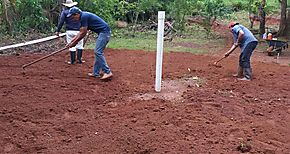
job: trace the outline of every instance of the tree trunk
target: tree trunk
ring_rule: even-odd
[[[284,33],[287,38],[290,39],[290,32],[289,34],[290,30],[290,10],[288,7],[286,11],[287,12],[286,23],[286,27]]]
[[[264,10],[265,4],[266,4],[266,0],[262,0],[262,2],[260,6],[259,5],[259,10],[260,22],[259,31],[260,35],[263,35],[265,32],[265,22],[266,14]]]
[[[13,30],[12,25],[12,20],[11,22],[9,18],[8,9],[9,2],[10,1],[6,0],[1,1],[3,2],[4,16],[5,20],[8,25],[7,29],[8,29],[9,34],[12,34],[12,28]]]
[[[287,15],[286,17],[287,11],[287,0],[280,0],[281,6],[281,15],[280,24],[278,32],[278,34],[276,35],[281,36],[286,36],[286,31],[285,33],[287,22]]]

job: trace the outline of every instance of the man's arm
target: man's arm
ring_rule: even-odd
[[[88,30],[87,27],[81,27],[80,30],[80,32],[74,37],[70,43],[65,46],[68,47],[70,48],[73,47],[82,39],[86,36]]]
[[[62,11],[61,16],[58,23],[57,29],[55,35],[59,36],[59,33],[64,23],[65,17],[64,11],[63,13]]]
[[[242,40],[244,36],[244,34],[243,30],[240,30],[238,36],[237,42],[234,43],[237,45],[239,45]]]
[[[230,50],[226,52],[224,56],[227,57],[238,47],[238,44],[234,43],[230,49]]]
[[[240,29],[238,36],[237,42],[234,43],[230,49],[231,50],[227,50],[229,51],[225,53],[225,57],[228,57],[240,44],[240,43],[242,40],[244,36],[244,32],[241,30]]]

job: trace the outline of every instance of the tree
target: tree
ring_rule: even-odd
[[[168,11],[170,16],[172,16],[175,21],[176,25],[176,26],[179,30],[183,30],[185,27],[186,20],[185,19],[186,15],[190,15],[193,11],[191,10],[193,10],[196,3],[196,0],[175,0],[169,4],[169,8]]]
[[[290,28],[289,23],[287,25],[287,21],[288,23],[290,18],[288,14],[288,19],[287,16],[287,0],[279,0],[279,1],[281,5],[281,15],[280,24],[278,32],[278,34],[276,35],[281,36],[289,36],[288,31],[289,33]],[[288,13],[289,15],[289,10]]]
[[[10,35],[12,32],[12,28],[13,30],[12,25],[12,18],[11,20],[9,14],[8,10],[10,9],[8,9],[10,5],[10,1],[8,0],[2,0],[2,5],[0,6],[3,6],[4,15],[4,19],[7,24],[8,24],[7,28]]]
[[[265,22],[266,14],[264,10],[266,2],[266,0],[262,0],[261,5],[260,3],[259,10],[260,22],[259,31],[260,35],[263,35],[265,32]]]
[[[44,15],[47,17],[50,24],[53,25],[53,24],[58,22],[58,18],[60,13],[62,10],[62,2],[64,1],[60,0],[57,1],[53,0],[42,0],[41,3],[40,3],[43,9]]]
[[[91,12],[96,14],[105,20],[108,24],[113,25],[114,21],[115,7],[117,3],[118,5],[119,0],[79,0],[79,7],[84,10],[87,11]]]
[[[198,14],[205,18],[204,19],[202,24],[203,28],[208,32],[209,35],[211,32],[211,28],[215,22],[218,16],[219,17],[223,17],[227,16],[230,12],[229,7],[228,9],[223,1],[224,0],[199,0],[197,4],[197,6]]]

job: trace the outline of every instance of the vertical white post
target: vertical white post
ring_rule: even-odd
[[[156,75],[155,86],[155,90],[156,92],[160,92],[161,90],[162,71],[162,67],[163,51],[164,32],[164,27],[165,11],[158,11],[158,25],[157,42],[157,46],[156,63]]]

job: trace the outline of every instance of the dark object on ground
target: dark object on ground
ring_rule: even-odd
[[[243,152],[241,153],[250,152],[251,148],[252,148],[251,145],[243,143],[241,143],[237,148],[237,150]]]

